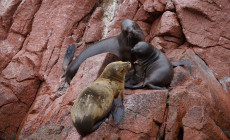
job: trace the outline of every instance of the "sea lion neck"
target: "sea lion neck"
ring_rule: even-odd
[[[152,63],[157,60],[160,54],[158,50],[155,48],[153,48],[152,51],[152,53],[146,57],[142,58],[137,58],[138,60],[139,65],[143,66],[141,67],[146,67],[150,64],[152,64],[149,62],[153,62]]]
[[[110,66],[111,67],[106,67],[102,74],[101,74],[99,78],[108,79],[112,81],[124,82],[122,81],[124,81],[124,77],[126,77],[122,74],[119,74],[114,67]]]
[[[124,81],[124,77],[126,76],[115,74],[113,74],[108,72],[106,73],[102,73],[100,77],[98,78],[108,79],[112,81],[117,81],[121,83]]]
[[[121,32],[119,36],[118,37],[119,42],[125,43],[127,47],[128,46],[132,46],[133,47],[138,43],[139,39],[136,38],[132,35],[125,35],[125,33]]]

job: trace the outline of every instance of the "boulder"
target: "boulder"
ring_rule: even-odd
[[[203,1],[195,0],[185,1],[187,0],[174,0],[173,2],[176,8],[176,12],[181,23],[183,30],[183,32],[187,41],[188,42],[192,44],[203,48],[220,45],[224,47],[229,48],[230,40],[229,29],[230,31],[230,24],[228,24],[230,19],[230,13],[229,8],[230,2],[226,0]]]
[[[102,38],[102,34],[104,23],[102,20],[103,14],[103,9],[100,7],[98,7],[92,15],[91,19],[89,20],[88,25],[86,29],[85,33],[83,37],[85,42],[87,43],[99,41]]]
[[[159,36],[163,36],[167,35],[168,36],[172,36],[176,38],[182,38],[183,36],[182,30],[180,25],[177,19],[176,13],[168,11],[167,11],[163,13],[162,16],[155,20],[153,24],[152,23],[151,32],[150,30],[151,37]]]
[[[1,65],[0,84],[3,88],[1,91],[1,101],[4,103],[0,107],[1,112],[0,117],[3,121],[0,122],[1,130],[0,137],[8,139],[12,136],[16,136],[19,126],[23,120],[32,104],[35,99],[39,87],[44,86],[46,90],[42,90],[48,93],[53,91],[57,86],[58,81],[54,80],[45,80],[52,71],[55,74],[51,76],[56,76],[62,74],[61,67],[56,68],[55,65],[58,61],[60,52],[61,45],[64,39],[70,32],[73,25],[81,20],[85,16],[90,13],[96,2],[97,1],[53,1],[55,2],[47,1],[42,2],[38,0],[24,0],[23,2],[14,0],[12,1],[1,1],[1,13],[5,18],[1,18],[0,30],[1,34],[0,40],[4,40],[1,43],[1,59],[0,57]],[[50,84],[49,86],[45,86],[45,84],[39,85],[43,80]],[[10,98],[4,96],[8,94]],[[57,70],[54,72],[51,70]]]

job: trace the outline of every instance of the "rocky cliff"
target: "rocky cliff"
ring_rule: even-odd
[[[115,35],[120,32],[120,24],[122,20],[127,18],[135,20],[140,26],[144,32],[146,41],[155,46],[166,54],[170,60],[185,60],[194,62],[192,69],[193,73],[191,77],[186,67],[176,67],[174,79],[171,85],[174,89],[169,91],[142,90],[126,90],[124,100],[125,112],[121,124],[115,125],[111,116],[102,124],[98,130],[83,139],[133,139],[186,139],[206,139],[227,140],[230,136],[230,12],[230,1],[226,0],[100,0],[0,0],[0,7],[0,123],[0,139],[81,139],[70,119],[70,109],[75,98],[82,89],[97,78],[107,64],[118,59],[115,55],[105,53],[89,58],[83,63],[69,86],[65,85],[61,75],[63,74],[62,63],[67,46],[74,43],[77,45],[75,57],[91,44],[101,39]]]

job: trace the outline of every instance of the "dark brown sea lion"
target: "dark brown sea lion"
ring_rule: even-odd
[[[126,85],[126,88],[136,89],[141,88],[158,89],[166,89],[161,87],[163,87],[168,86],[170,83],[172,81],[174,72],[173,71],[173,67],[171,63],[163,53],[156,48],[149,44],[145,42],[140,42],[135,45],[135,47],[131,50],[133,54],[134,53],[137,59],[138,63],[139,66],[140,64],[140,68],[139,72],[142,77],[143,77],[144,81],[143,80],[143,85],[136,86]]]
[[[100,41],[94,44],[85,50],[72,62],[70,61],[72,61],[71,57],[66,57],[69,55],[65,55],[65,56],[64,60],[65,64],[63,62],[63,68],[66,68],[65,73],[64,75],[67,82],[70,83],[70,82],[77,72],[79,67],[83,61],[92,56],[102,53],[106,52],[110,52],[116,55],[122,59],[122,61],[129,61],[133,64],[134,60],[135,62],[135,57],[131,55],[131,49],[140,41],[144,41],[144,35],[138,24],[134,21],[129,19],[127,19],[121,22],[121,32],[119,35],[106,39]],[[70,62],[71,62],[69,66],[65,66]],[[68,48],[67,51],[68,53],[68,50],[73,50]]]
[[[83,136],[85,136],[97,129],[109,114],[114,105],[116,109],[112,113],[114,120],[115,124],[119,123],[123,115],[124,107],[122,103],[124,88],[124,81],[126,73],[131,67],[131,63],[129,62],[116,61],[108,64],[99,78],[87,87],[80,93],[75,101],[73,106],[71,110],[71,115],[73,123],[79,133]]]
[[[186,61],[175,61],[171,63],[163,53],[156,48],[150,44],[142,41],[142,42],[137,43],[133,49],[130,51],[135,54],[136,58],[138,61],[139,68],[138,72],[140,76],[143,81],[143,85],[133,86],[126,83],[126,88],[137,89],[141,88],[158,89],[168,89],[162,87],[169,87],[174,75],[173,66],[186,65],[192,65],[192,62]]]

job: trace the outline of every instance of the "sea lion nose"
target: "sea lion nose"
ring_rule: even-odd
[[[133,49],[131,49],[131,53],[135,53],[135,50]]]
[[[133,32],[133,28],[132,27],[128,27],[127,31],[129,32],[127,33],[132,33]]]

